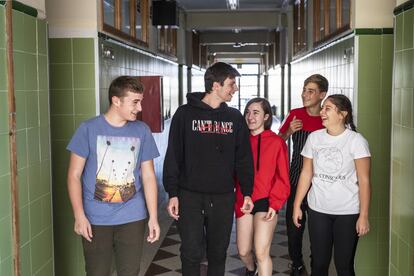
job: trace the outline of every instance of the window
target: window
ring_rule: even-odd
[[[244,112],[245,107],[248,101],[251,99],[259,96],[259,78],[260,80],[259,74],[260,70],[259,68],[259,64],[231,64],[235,69],[236,67],[241,76],[242,77],[236,78],[237,84],[239,88],[239,92],[234,95],[232,99],[228,104],[230,106],[240,110],[242,112]]]
[[[110,33],[118,37],[134,42],[138,44],[147,43],[148,39],[147,35],[148,33],[149,5],[148,7],[149,0],[101,0],[102,10],[102,30],[105,32]]]
[[[114,27],[115,27],[115,16],[114,18],[115,12],[115,0],[104,0],[103,2],[104,20],[104,24]]]
[[[294,28],[294,34],[293,36],[294,40],[293,51],[294,55],[306,49],[306,7],[307,5],[305,0],[296,0],[294,6],[293,12]]]
[[[176,56],[176,52],[177,36],[177,29],[169,27],[170,26],[160,26],[158,29],[157,33],[158,41],[158,50],[163,53],[174,56]]]
[[[314,24],[314,43],[318,44],[345,31],[349,30],[350,26],[350,0],[314,0],[314,16],[313,20]]]

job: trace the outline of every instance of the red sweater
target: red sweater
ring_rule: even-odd
[[[280,210],[290,194],[289,171],[289,166],[287,148],[285,141],[273,132],[270,130],[266,130],[257,136],[250,135],[250,142],[253,155],[255,172],[253,191],[252,198],[253,202],[260,199],[269,197],[269,206],[275,210]],[[243,213],[239,210],[242,207],[244,198],[240,190],[240,187],[238,181],[236,181],[236,199],[235,208],[236,218],[242,217]]]

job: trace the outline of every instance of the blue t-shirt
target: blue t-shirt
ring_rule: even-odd
[[[141,162],[153,159],[160,156],[149,127],[141,121],[129,121],[122,127],[111,126],[106,120],[104,116],[100,115],[82,123],[75,133],[67,147],[68,150],[86,159],[85,166],[82,175],[83,205],[86,216],[92,225],[118,225],[145,219],[147,214],[143,190],[140,179]]]

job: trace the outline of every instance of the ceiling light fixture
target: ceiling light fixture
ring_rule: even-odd
[[[239,8],[239,0],[226,0],[227,8],[231,10],[235,10]]]
[[[238,48],[246,46],[246,43],[243,43],[237,42],[233,44],[234,49],[235,48]]]

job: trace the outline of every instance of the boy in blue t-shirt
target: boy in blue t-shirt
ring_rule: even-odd
[[[138,275],[147,215],[147,209],[149,214],[148,225],[149,235],[146,241],[153,243],[159,239],[160,231],[157,216],[157,186],[153,163],[153,159],[159,156],[157,148],[149,127],[144,123],[136,120],[137,115],[142,109],[141,104],[144,89],[137,79],[129,76],[121,76],[112,81],[109,90],[109,98],[110,106],[106,113],[86,121],[81,124],[72,138],[67,148],[71,153],[68,174],[68,191],[75,219],[74,228],[75,233],[82,236],[87,275],[111,275],[112,254],[114,253],[118,275]]]

